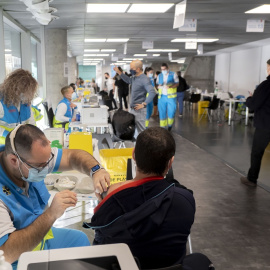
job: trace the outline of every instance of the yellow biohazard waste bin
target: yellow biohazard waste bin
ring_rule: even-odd
[[[204,107],[208,107],[209,105],[209,101],[199,101],[198,104],[198,112],[199,116],[201,114],[203,114],[204,110],[203,106]]]
[[[127,165],[127,160],[132,158],[132,154],[133,148],[125,148],[123,149],[103,149],[99,151],[100,155],[100,158],[102,166],[107,170],[111,177],[111,184],[126,181]]]
[[[92,133],[90,132],[72,132],[69,137],[69,149],[79,149],[84,150],[92,155],[93,155],[93,150],[92,137]]]

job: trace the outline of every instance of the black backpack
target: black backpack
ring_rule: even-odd
[[[114,134],[119,138],[123,140],[132,140],[135,132],[135,116],[127,111],[121,110],[120,109],[114,113],[112,121],[113,131],[114,129]]]

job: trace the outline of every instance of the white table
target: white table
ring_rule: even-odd
[[[235,113],[235,109],[233,105],[234,103],[239,102],[244,102],[247,100],[245,99],[240,99],[242,100],[234,99],[224,99],[225,103],[229,103],[229,110],[228,125],[231,125],[232,117],[232,107],[233,109],[233,113]],[[249,111],[248,107],[246,105],[245,120],[245,125],[248,125],[248,121]]]

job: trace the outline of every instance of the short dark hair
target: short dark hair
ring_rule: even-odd
[[[105,74],[109,76],[110,76],[108,72],[105,72],[107,73],[103,73]]]
[[[74,92],[76,88],[75,89],[75,85],[76,84],[72,83],[69,85],[73,88]]]
[[[135,149],[135,158],[138,170],[145,174],[163,175],[168,165],[169,160],[175,155],[175,150],[176,148],[175,141],[170,132],[163,128],[159,127],[151,127],[140,133],[137,139]]]
[[[268,65],[270,65],[270,58],[267,62]]]
[[[153,68],[151,67],[146,67],[144,73],[144,74],[148,74],[146,73],[153,70]]]
[[[18,128],[14,141],[14,143],[15,149],[19,156],[26,157],[31,153],[32,146],[33,142],[37,141],[39,140],[44,147],[48,145],[48,142],[45,135],[40,129],[33,125],[29,124],[25,124]],[[11,132],[7,135],[5,143],[5,153],[6,155],[12,153],[14,153],[11,146],[10,137]]]
[[[162,63],[161,67],[166,67],[168,70],[168,64],[166,63]]]
[[[162,73],[160,71],[156,71],[156,74],[157,76]]]

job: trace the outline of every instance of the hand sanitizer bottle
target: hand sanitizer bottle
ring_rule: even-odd
[[[0,251],[0,270],[12,270],[12,268],[11,264],[5,261],[4,253],[1,249]]]

